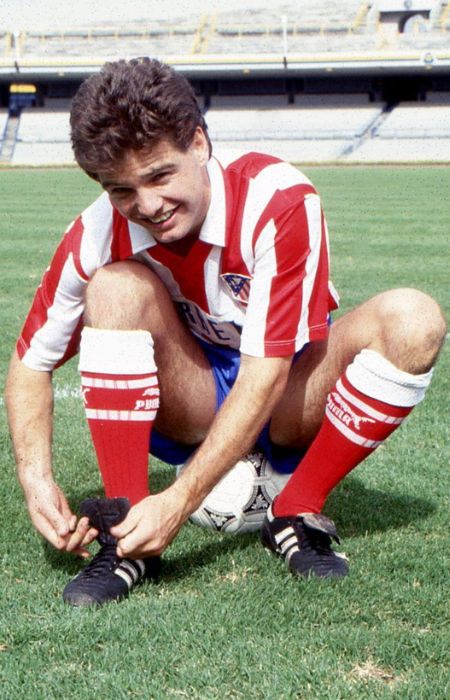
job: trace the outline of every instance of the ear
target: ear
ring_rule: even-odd
[[[191,144],[190,148],[195,156],[199,165],[204,166],[208,161],[210,157],[208,141],[202,128],[198,126],[195,131]]]

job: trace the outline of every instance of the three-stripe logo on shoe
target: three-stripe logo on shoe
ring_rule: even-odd
[[[145,563],[141,560],[135,560],[123,559],[113,573],[123,579],[129,590],[142,578],[145,572]]]
[[[275,540],[279,551],[285,558],[288,564],[291,557],[294,553],[299,551],[299,541],[297,536],[293,527],[289,526],[284,529],[275,535]]]

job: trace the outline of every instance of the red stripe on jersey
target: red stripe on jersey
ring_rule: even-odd
[[[123,217],[114,207],[113,209],[113,226],[111,246],[111,258],[112,262],[126,259],[132,256],[133,252],[129,229],[128,220]]]
[[[207,258],[211,251],[213,246],[196,238],[192,243],[182,240],[178,248],[174,245],[164,245],[158,244],[149,250],[151,257],[159,262],[169,269],[177,282],[183,295],[208,313],[209,306],[204,283],[204,266]]]
[[[268,166],[274,164],[283,162],[279,158],[266,154],[254,152],[248,152],[231,163],[226,168],[227,176],[235,170],[238,177],[240,180],[244,176],[247,178],[253,178]]]
[[[233,273],[251,277],[253,273],[247,267],[242,257],[241,246],[241,234],[242,224],[248,192],[250,180],[254,178],[268,166],[282,162],[277,157],[252,152],[244,155],[231,163],[223,172],[225,180],[225,189],[227,197],[227,212],[228,216],[226,232],[226,246],[223,253],[221,274]]]
[[[265,337],[265,353],[268,357],[272,354],[278,355],[277,343],[283,342],[283,354],[295,353],[295,341],[303,306],[303,286],[306,275],[305,266],[311,249],[310,245],[308,221],[304,203],[305,194],[317,194],[313,186],[300,184],[276,193],[269,203],[255,230],[252,244],[256,246],[258,238],[271,219],[276,229],[274,244],[277,267],[277,273],[271,282],[270,296]],[[286,205],[283,209],[282,199],[286,199]],[[290,346],[285,342],[290,339],[292,341]]]
[[[55,297],[64,267],[71,253],[72,253],[75,267],[82,278],[87,279],[86,275],[82,269],[80,259],[80,249],[83,230],[82,222],[79,217],[65,235],[57,248],[51,263],[44,274],[42,281],[37,290],[30,310],[17,343],[17,352],[21,359],[29,348],[32,338],[37,331],[44,326],[47,321],[49,308],[53,305]]]

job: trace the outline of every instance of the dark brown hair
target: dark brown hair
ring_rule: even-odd
[[[105,64],[100,72],[91,76],[83,82],[73,99],[70,118],[72,145],[77,162],[88,175],[95,179],[99,170],[110,168],[122,160],[127,151],[149,148],[163,138],[169,138],[178,149],[185,151],[190,145],[197,127],[201,127],[205,134],[211,151],[207,128],[191,86],[183,76],[168,66],[154,59],[140,58],[128,61],[122,60]]]

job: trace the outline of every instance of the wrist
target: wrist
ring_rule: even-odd
[[[172,491],[179,510],[181,514],[183,521],[186,521],[190,516],[198,507],[203,500],[204,496],[202,496],[198,489],[198,483],[195,481],[188,475],[183,472],[180,475],[170,487]]]
[[[35,466],[26,468],[17,467],[17,474],[19,482],[23,490],[25,491],[30,487],[34,487],[35,484],[45,482],[50,483],[54,482],[52,471],[50,467],[40,467]]]

